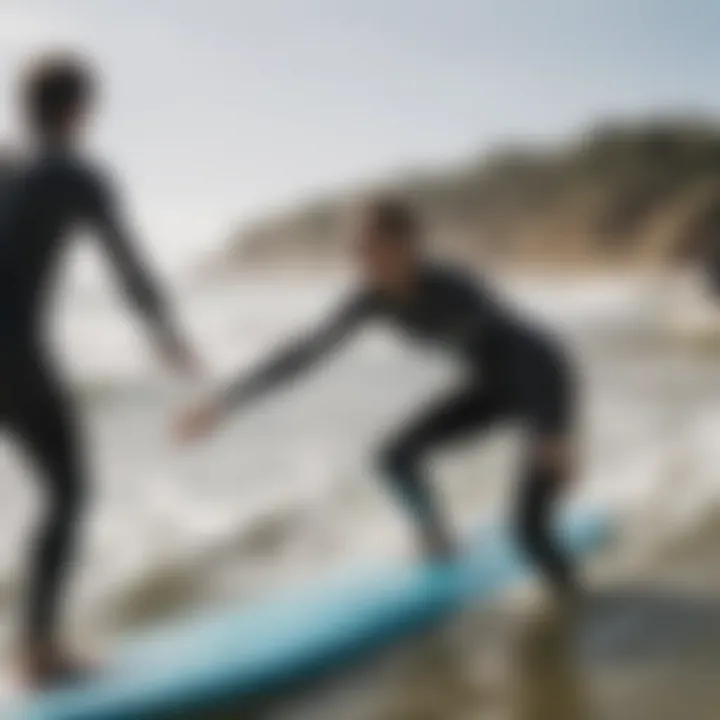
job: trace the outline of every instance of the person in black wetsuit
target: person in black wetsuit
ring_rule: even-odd
[[[456,391],[435,401],[400,428],[379,453],[380,468],[418,521],[427,552],[438,557],[452,554],[455,543],[425,477],[425,458],[431,450],[475,432],[482,432],[501,420],[514,419],[524,424],[528,432],[527,452],[517,505],[517,528],[522,545],[539,565],[554,588],[563,594],[576,588],[570,561],[551,538],[551,516],[571,471],[575,396],[571,363],[557,343],[509,310],[484,286],[464,270],[438,264],[427,258],[421,246],[422,229],[412,208],[398,199],[382,198],[369,204],[362,213],[356,250],[363,283],[320,328],[295,341],[217,395],[179,417],[175,431],[186,442],[212,430],[224,416],[311,367],[338,346],[362,324],[372,319],[384,320],[413,338],[443,347],[466,362],[468,376]]]
[[[83,225],[95,230],[102,248],[107,252],[124,285],[126,293],[146,319],[163,357],[178,370],[192,370],[193,357],[173,325],[160,292],[139,256],[116,202],[113,182],[76,150],[94,97],[95,79],[84,63],[67,55],[44,58],[29,70],[23,85],[23,111],[33,148],[5,163],[0,179],[0,424],[24,447],[40,474],[47,512],[33,549],[23,643],[23,669],[29,683],[41,684],[69,677],[81,668],[65,654],[58,634],[58,615],[86,497],[86,475],[83,450],[72,401],[46,345],[46,310],[58,263],[72,232]]]

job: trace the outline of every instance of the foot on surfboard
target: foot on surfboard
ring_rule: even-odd
[[[459,548],[456,543],[446,532],[439,530],[429,530],[423,533],[422,542],[422,550],[424,557],[428,560],[438,562],[449,562],[457,558],[459,554]]]
[[[27,654],[23,659],[20,666],[21,681],[26,688],[33,690],[47,689],[59,686],[80,684],[91,680],[97,673],[97,667],[92,663],[54,651],[34,651]]]

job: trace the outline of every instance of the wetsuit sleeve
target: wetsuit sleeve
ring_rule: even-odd
[[[315,366],[334,350],[374,313],[372,299],[362,296],[358,296],[345,303],[316,329],[280,348],[258,366],[231,384],[222,395],[221,401],[228,409],[259,396],[292,379]]]
[[[141,256],[134,237],[128,226],[124,213],[120,209],[116,193],[110,182],[94,175],[86,184],[86,205],[87,219],[92,227],[98,234],[102,247],[109,257],[113,266],[120,278],[125,294],[139,310],[157,329],[166,330],[169,326],[168,312],[162,294],[145,261]]]

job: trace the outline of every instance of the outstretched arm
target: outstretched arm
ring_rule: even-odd
[[[120,210],[113,190],[108,183],[95,178],[90,191],[90,221],[97,232],[103,248],[108,255],[112,265],[119,277],[125,295],[145,320],[155,341],[166,360],[184,370],[188,370],[192,364],[191,355],[174,322],[159,285],[142,256],[124,215]]]
[[[259,398],[316,366],[336,349],[370,315],[369,304],[364,298],[353,298],[316,329],[277,350],[253,369],[230,384],[208,401],[193,409],[181,417],[176,429],[182,439],[191,439],[207,432],[220,422],[226,414],[239,406]]]
[[[230,408],[256,398],[293,379],[302,373],[311,369],[338,347],[351,334],[364,318],[365,313],[356,300],[353,300],[319,327],[279,349],[248,374],[243,375],[235,381],[224,391],[222,400],[226,407]]]

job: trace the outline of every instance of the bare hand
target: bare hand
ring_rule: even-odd
[[[182,443],[188,443],[199,439],[211,433],[220,422],[222,414],[220,408],[216,405],[211,403],[192,408],[180,415],[173,427],[173,434],[178,441]]]
[[[160,347],[160,351],[163,363],[170,369],[182,375],[190,377],[194,377],[200,374],[202,369],[201,363],[193,351],[188,345],[176,338],[172,337],[166,340]]]
[[[171,365],[177,372],[190,377],[195,377],[201,374],[202,370],[202,365],[200,361],[193,351],[188,347],[184,346],[176,349],[174,353],[169,358]]]

